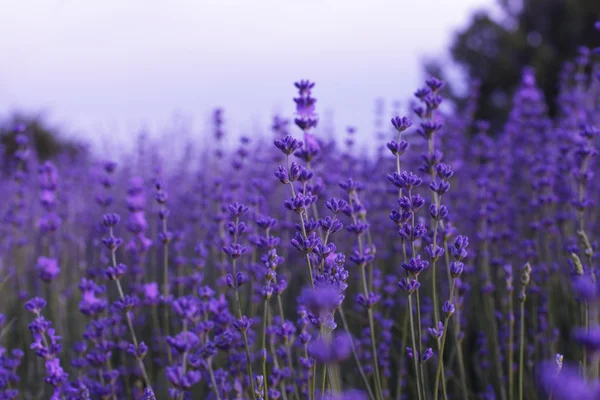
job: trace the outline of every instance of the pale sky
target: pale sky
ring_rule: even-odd
[[[224,106],[228,130],[233,134],[250,133],[257,127],[267,127],[274,112],[279,111],[288,118],[293,114],[294,80],[305,79],[316,81],[317,112],[333,111],[336,128],[340,131],[347,125],[357,126],[363,136],[372,134],[374,99],[405,99],[420,85],[423,78],[420,66],[424,56],[444,54],[455,29],[465,26],[473,10],[491,6],[492,0],[186,0],[0,0],[0,114],[15,109],[46,111],[51,118],[99,144],[103,135],[113,135],[112,141],[127,140],[144,124],[154,130],[167,125],[175,112],[188,117],[198,135],[204,128],[206,118],[214,106]]]

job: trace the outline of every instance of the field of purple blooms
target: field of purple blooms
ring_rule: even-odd
[[[0,183],[3,195],[0,255],[0,399],[299,399],[358,400],[409,399],[600,400],[600,292],[597,280],[598,205],[600,184],[594,174],[600,166],[597,156],[600,133],[600,67],[594,51],[582,48],[577,59],[566,64],[560,79],[559,114],[551,119],[532,70],[525,70],[506,125],[498,133],[473,117],[478,84],[471,85],[472,112],[457,116],[443,108],[444,82],[431,77],[415,94],[410,116],[393,118],[372,140],[378,147],[375,158],[358,149],[353,128],[342,142],[327,137],[318,130],[314,82],[297,81],[296,114],[291,122],[281,116],[274,118],[271,136],[244,138],[234,150],[225,146],[224,112],[218,108],[213,114],[213,148],[203,149],[198,168],[190,168],[186,160],[168,169],[169,155],[146,151],[134,160],[99,161],[77,155],[41,162],[31,152],[27,127],[18,127],[17,152],[3,155],[11,170]]]

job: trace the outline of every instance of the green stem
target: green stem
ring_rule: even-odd
[[[136,347],[136,353],[139,347],[137,339],[129,311],[127,309],[125,312],[127,322],[134,346]],[[152,391],[152,386],[150,380],[148,376],[143,362],[141,358],[136,357],[146,385]],[[124,293],[119,279],[115,279],[116,284],[120,298],[123,302],[124,298]],[[116,254],[116,248],[111,251],[112,266],[115,268],[117,267]],[[109,231],[111,237],[113,235],[113,228],[111,227]]]
[[[419,288],[415,292],[416,304],[417,326],[416,333],[417,331],[418,349],[418,354],[417,358],[421,357],[423,353],[422,335],[421,328],[422,324],[421,323],[420,300]],[[418,373],[420,373],[421,377],[422,386],[421,387],[423,392],[422,395],[424,400],[427,398],[425,384],[426,384],[424,371],[423,364],[419,358],[419,369]],[[418,277],[414,278],[418,281]]]
[[[584,301],[583,306],[583,310],[584,328],[587,333],[589,330],[589,308],[587,302],[588,301]],[[582,374],[585,378],[586,377],[588,376],[587,365],[587,350],[585,346],[583,346],[582,349]]]
[[[449,327],[449,322],[451,314],[447,314],[445,318],[443,332],[441,340],[439,343],[439,351],[437,367],[435,379],[434,390],[434,400],[438,400],[438,393],[440,378],[442,375],[443,357],[446,338]],[[451,285],[449,302],[452,304],[455,287],[456,279],[453,279]],[[444,394],[444,400],[447,400],[445,393]]]
[[[519,400],[523,400],[523,388],[524,384],[523,380],[524,370],[525,365],[524,360],[525,335],[525,301],[523,300],[520,307],[520,338],[519,361]]]
[[[217,387],[216,381],[213,370],[212,365],[212,358],[208,360],[208,368],[209,374],[213,388],[213,390],[216,396],[217,400],[221,400],[221,399],[218,388]]]
[[[324,397],[325,393],[326,382],[327,368],[327,364],[325,364],[323,365],[322,374],[321,393],[321,397]]]
[[[163,260],[163,298],[167,301],[169,294],[169,288],[168,265],[168,260],[169,256],[168,243],[164,243]],[[164,325],[165,337],[169,336],[169,307],[165,304],[163,311]],[[169,364],[171,365],[173,361],[172,358],[172,351],[170,346],[166,345]],[[165,217],[162,222],[162,232],[166,234],[167,230],[167,222]]]
[[[344,329],[346,333],[350,339],[350,343],[353,356],[358,369],[364,384],[369,396],[369,400],[374,400],[375,398],[374,396],[368,380],[365,374],[361,363],[356,351],[355,345],[348,326],[342,306],[339,310],[341,318],[343,323]]]
[[[508,305],[509,311],[509,327],[508,350],[507,370],[508,372],[508,396],[509,400],[513,400],[514,396],[514,373],[513,369],[514,357],[514,330],[513,299],[513,294],[512,289],[509,293]]]
[[[376,399],[383,399],[383,391],[381,385],[381,381],[379,369],[376,342],[375,326],[373,316],[372,310],[369,306],[368,311],[369,327],[370,331],[374,370],[375,387]],[[359,267],[361,271],[361,276],[364,294],[367,299],[369,298],[368,283],[365,270],[366,265],[362,264]],[[362,257],[363,253],[363,245],[361,236],[359,234],[357,238],[358,243],[359,253]],[[349,193],[349,204],[352,209],[353,206],[353,193]],[[351,216],[354,223],[358,220],[353,212]]]
[[[411,332],[413,358],[415,377],[416,375],[416,381],[418,400],[422,400],[422,394],[420,378],[419,369],[417,358],[418,356],[415,336],[414,329],[414,319],[412,311],[412,293],[408,295],[408,307],[410,328]]]
[[[266,363],[267,359],[266,355],[266,331],[267,327],[268,309],[268,304],[266,299],[264,303],[263,324],[262,350],[265,354],[262,354],[262,368],[264,380],[264,396],[265,400],[269,400],[268,383],[267,368]]]
[[[407,342],[408,320],[408,310],[404,315],[402,334],[401,344],[402,344],[400,351],[400,357],[398,360],[399,367],[397,373],[398,374],[397,379],[397,388],[396,393],[397,391],[396,398],[397,400],[401,399],[402,395],[402,369],[404,364],[404,360],[405,344]]]
[[[286,348],[287,359],[288,367],[292,375],[295,376],[295,372],[293,367],[291,347],[289,339],[286,337],[284,340]],[[277,297],[280,316],[282,323],[285,321],[284,314],[283,306],[281,297],[278,293]],[[293,378],[294,392],[296,399],[300,399],[299,389],[295,378],[294,380]]]
[[[138,347],[138,342],[133,326],[129,310],[125,312],[127,322],[132,339],[137,352]],[[144,380],[147,387],[152,390],[151,382],[148,376],[143,362],[141,358],[136,355],[137,360]],[[124,296],[122,288],[119,280],[118,279],[114,281],[117,283],[117,286],[121,300],[123,300]]]

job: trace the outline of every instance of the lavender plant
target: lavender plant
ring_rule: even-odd
[[[525,69],[506,127],[495,133],[487,122],[474,120],[474,109],[461,116],[444,107],[445,82],[430,77],[416,93],[407,116],[394,116],[386,130],[383,104],[378,105],[374,155],[359,150],[359,132],[349,127],[342,141],[319,127],[313,81],[297,81],[295,132],[282,115],[273,117],[273,137],[243,136],[234,148],[225,141],[225,112],[219,108],[212,114],[213,144],[207,148],[186,147],[186,163],[174,162],[144,135],[138,144],[137,155],[116,162],[64,157],[41,161],[28,151],[28,127],[16,126],[16,152],[2,154],[9,173],[0,180],[5,196],[0,257],[0,315],[0,399],[239,399],[288,400],[419,399],[597,399],[600,395],[600,291],[596,261],[600,226],[596,209],[600,188],[596,179],[600,125],[600,65],[596,50],[582,49],[560,74],[559,114],[550,118],[533,69]],[[469,99],[476,99],[478,84],[473,82]],[[29,176],[38,170],[39,183]]]

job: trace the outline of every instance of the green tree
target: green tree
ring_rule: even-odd
[[[451,57],[463,70],[470,79],[478,79],[480,94],[476,118],[489,120],[496,127],[501,126],[507,117],[511,99],[515,89],[519,83],[523,67],[530,66],[535,69],[538,84],[544,92],[551,115],[556,111],[555,101],[558,91],[558,77],[564,62],[574,59],[580,46],[594,47],[600,44],[600,33],[594,29],[594,23],[600,19],[600,0],[525,0],[519,1],[497,0],[501,13],[500,18],[492,18],[485,10],[474,14],[468,27],[456,33],[450,51]],[[464,97],[452,94],[459,109],[465,105]],[[440,65],[439,62],[426,65],[426,70],[433,70]]]
[[[67,154],[71,156],[81,155],[87,152],[86,148],[83,144],[73,140],[66,139],[60,129],[49,124],[42,115],[26,114],[15,112],[4,120],[0,121],[0,143],[4,146],[6,154],[13,154],[17,147],[16,140],[17,131],[23,129],[25,134],[29,137],[32,148],[39,159],[44,160],[56,157],[60,154]]]

